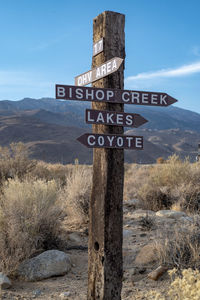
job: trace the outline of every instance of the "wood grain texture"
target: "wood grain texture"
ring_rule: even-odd
[[[121,300],[121,294],[123,270],[122,255],[122,235],[123,209],[122,211],[123,197],[124,169],[124,151],[120,149],[94,149],[93,154],[93,183],[90,207],[89,246],[88,281],[88,300]],[[92,68],[97,66],[116,56],[125,59],[125,36],[124,32],[125,16],[121,14],[109,11],[105,11],[93,20],[93,43],[97,42],[100,38],[104,37],[104,51],[93,57],[92,64]],[[124,62],[118,71],[94,83],[94,87],[124,89]],[[93,125],[93,133],[116,134],[123,134],[123,126]],[[92,109],[107,110],[122,112],[124,108],[122,104],[98,103],[92,102]]]

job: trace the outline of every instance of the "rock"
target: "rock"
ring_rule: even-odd
[[[127,237],[131,236],[133,232],[132,230],[123,229],[123,236],[124,238]]]
[[[137,199],[129,199],[131,200],[124,201],[124,205],[125,205],[130,208],[136,208],[141,206],[141,201]]]
[[[156,247],[155,243],[150,243],[141,248],[139,252],[136,257],[135,262],[136,265],[145,265],[153,263],[157,261],[158,260],[157,249],[157,245]]]
[[[2,289],[6,289],[10,288],[12,284],[11,283],[11,282],[7,276],[1,272],[0,273],[0,286]]]
[[[137,267],[132,269],[131,268],[130,274],[131,276],[140,274],[144,274],[146,271],[147,270],[146,267]]]
[[[168,268],[161,266],[158,267],[158,268],[147,275],[148,278],[156,281],[168,270]]]
[[[40,289],[36,289],[38,290],[34,290],[32,293],[34,298],[35,298],[39,297],[42,293]]]
[[[31,259],[29,259],[25,261],[20,264],[17,270],[17,275],[25,280],[30,281],[35,281],[40,280],[54,276],[63,275],[67,273],[70,270],[71,266],[71,262],[69,256],[65,253],[61,251],[55,250],[48,250],[37,256]]]
[[[155,216],[155,212],[150,210],[146,210],[138,209],[139,210],[135,210],[132,215],[134,218],[139,218],[149,216],[149,217],[153,217]]]
[[[76,233],[71,233],[71,235],[70,233],[68,237],[70,241],[74,243],[79,244],[81,243],[81,240],[80,236]]]
[[[161,211],[157,211],[156,214],[157,217],[163,217],[167,218],[178,219],[182,217],[187,217],[187,216],[184,212],[172,210],[159,210]]]
[[[63,299],[68,299],[69,295],[70,297],[70,292],[68,291],[69,292],[64,292],[59,295],[60,298]]]
[[[186,223],[193,223],[194,222],[193,218],[192,218],[188,216],[182,216],[180,219],[181,222]]]

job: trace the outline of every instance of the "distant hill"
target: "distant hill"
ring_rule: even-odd
[[[7,145],[13,142],[22,141],[28,145],[32,152],[32,157],[50,162],[72,163],[76,157],[82,163],[92,163],[92,150],[85,147],[75,140],[76,138],[85,132],[91,132],[91,127],[85,123],[85,108],[92,106],[89,102],[69,101],[61,101],[49,98],[36,99],[26,98],[19,101],[10,101],[8,100],[0,101],[0,145]],[[166,108],[125,105],[125,111],[138,113],[145,117],[149,122],[139,128],[135,129],[126,128],[128,134],[139,135],[143,135],[145,142],[143,151],[125,151],[126,162],[154,163],[157,158],[161,156],[165,158],[174,153],[178,154],[182,157],[189,156],[193,161],[197,153],[197,146],[200,140],[200,114],[172,106]]]
[[[149,122],[142,126],[142,128],[155,129],[161,130],[166,129],[171,129],[178,128],[182,130],[187,130],[200,131],[200,114],[173,106],[165,107],[154,107],[131,105],[125,105],[125,111],[138,113],[145,117]],[[71,120],[77,120],[74,122],[79,122],[78,126],[83,127],[87,127],[84,120],[84,116],[85,108],[91,106],[90,102],[72,101],[64,101],[58,100],[51,98],[42,98],[37,100],[29,98],[24,99],[19,101],[14,101],[4,100],[0,101],[0,111],[14,111],[14,112],[35,110],[36,111],[43,110],[58,114],[57,117],[59,120],[61,114],[66,114],[68,119],[70,113],[71,115],[72,113]],[[55,115],[51,121],[51,117],[46,115],[46,120],[53,124]],[[38,116],[39,120],[41,118]]]

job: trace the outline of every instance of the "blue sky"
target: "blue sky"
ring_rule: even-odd
[[[200,24],[199,12],[200,0],[127,0],[72,1],[64,0],[1,0],[0,5],[0,33],[1,37],[0,52],[0,100],[17,100],[27,97],[37,98],[46,97],[54,97],[55,84],[74,84],[74,77],[90,69],[92,57],[92,19],[105,10],[111,10],[125,14],[126,18],[125,32],[126,38],[125,89],[130,89],[166,92],[180,101],[175,106],[195,111],[200,113],[200,36],[199,32]]]

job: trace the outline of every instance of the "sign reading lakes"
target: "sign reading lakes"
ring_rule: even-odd
[[[86,123],[91,124],[96,124],[115,125],[129,127],[138,127],[142,125],[148,121],[140,115],[138,114],[120,112],[112,111],[95,110],[91,109],[86,109],[85,113],[85,117]]]

